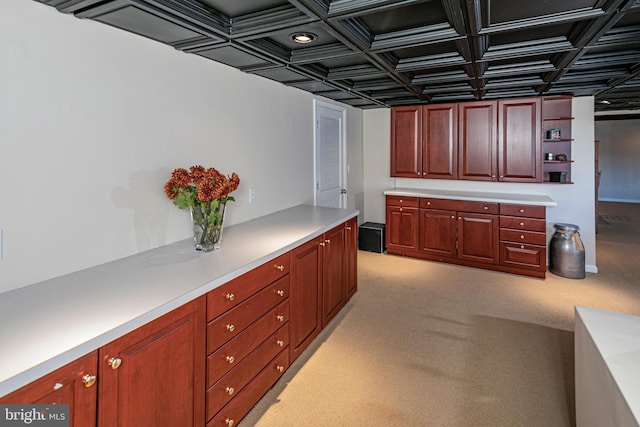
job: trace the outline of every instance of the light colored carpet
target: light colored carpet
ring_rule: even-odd
[[[241,423],[240,427],[311,426],[533,426],[575,426],[573,348],[574,305],[581,305],[640,315],[640,205],[602,204],[599,212],[611,217],[600,225],[598,239],[598,274],[588,273],[584,280],[567,279],[548,273],[546,280],[360,251],[358,255],[359,291],[338,316]],[[621,226],[614,215],[629,216]]]

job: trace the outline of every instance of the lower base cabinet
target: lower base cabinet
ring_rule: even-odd
[[[208,426],[232,427],[237,424],[278,380],[290,365],[346,303],[357,290],[357,217],[278,257],[136,329],[93,352],[1,398],[0,403],[26,404],[31,403],[70,404],[70,427]]]
[[[546,207],[536,206],[476,201],[410,197],[387,196],[387,236],[403,236],[397,245],[393,237],[388,238],[386,253],[500,271],[541,278],[546,276]]]
[[[204,298],[198,298],[133,331],[93,352],[0,399],[0,403],[15,403],[70,404],[71,427],[112,426],[147,426],[174,425],[198,427],[204,425],[204,362],[202,357],[205,348],[204,321],[205,309]]]
[[[70,363],[18,390],[0,399],[0,404],[70,404],[70,418],[69,427],[89,427],[96,426],[97,406],[97,386],[98,352],[94,351]]]

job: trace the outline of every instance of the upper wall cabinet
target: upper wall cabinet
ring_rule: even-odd
[[[519,182],[542,182],[541,111],[541,99],[537,97],[492,101],[484,101],[391,108],[391,176],[488,181]]]
[[[541,106],[540,97],[524,98],[499,101],[498,130],[498,137],[499,181],[510,182],[542,182],[542,170],[540,128]]]

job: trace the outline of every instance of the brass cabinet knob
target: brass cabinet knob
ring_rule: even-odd
[[[226,387],[225,391],[226,391],[228,395],[232,395],[234,393],[235,389],[232,387]]]
[[[519,209],[520,214],[521,213],[524,213],[526,211],[523,209]]]
[[[227,324],[226,327],[226,328],[229,332],[233,332],[235,329],[235,325],[231,324]]]
[[[453,215],[450,217],[453,219],[455,219],[455,216]]]
[[[230,426],[228,427],[232,427],[234,424],[234,419],[230,419],[228,418],[226,419],[225,420],[225,425]]]
[[[494,174],[490,176],[493,178],[494,178],[497,176]]]
[[[111,368],[114,369],[114,370],[119,368],[122,362],[122,360],[121,358],[117,358],[111,357],[113,358],[108,359],[108,363]]]
[[[285,268],[284,265],[279,265],[275,267],[280,271],[284,271]]]
[[[524,222],[520,222],[519,224],[520,226],[524,226]]]
[[[403,210],[402,206],[401,208],[400,206],[399,211],[402,212]]]
[[[284,341],[282,340],[277,340],[276,342],[277,346],[282,347],[284,346]]]
[[[400,203],[403,203],[403,199],[400,199]]]
[[[525,236],[523,235],[520,236],[521,239],[525,239]]]
[[[230,301],[234,301],[235,297],[236,296],[232,293],[227,293],[225,297],[226,299]]]
[[[82,382],[86,388],[90,388],[91,387],[96,383],[96,379],[97,379],[96,375],[91,375],[87,374],[82,377]]]
[[[229,364],[231,364],[235,362],[235,357],[231,355],[227,356],[226,355],[226,359]]]
[[[523,245],[521,245],[520,248],[523,249],[526,247]]]
[[[285,318],[284,317],[283,315],[277,315],[276,317],[278,321],[283,322]]]
[[[351,231],[352,229],[352,227],[348,226],[346,228],[347,231]]]
[[[284,366],[280,365],[278,365],[277,364],[276,369],[279,372],[283,372],[284,370]]]
[[[63,387],[65,386],[61,383],[56,382],[53,387],[53,390],[58,390]]]
[[[285,291],[283,290],[278,290],[276,291],[277,295],[278,295],[282,297],[285,295]]]
[[[483,207],[484,210],[488,210],[489,208],[486,206]]]
[[[330,243],[330,239],[325,239],[325,243]]]
[[[325,245],[325,243],[324,242],[320,242],[319,245],[319,246],[324,247]]]

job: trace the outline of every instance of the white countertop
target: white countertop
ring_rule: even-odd
[[[420,189],[398,188],[393,188],[384,191],[385,195],[409,197],[438,198],[444,198],[458,200],[479,201],[503,203],[516,204],[521,204],[552,207],[550,206],[557,206],[557,202],[545,195],[530,194],[487,192],[434,189]]]
[[[605,414],[603,418],[610,420],[619,420],[626,419],[624,407],[628,406],[633,422],[625,423],[615,423],[609,425],[639,425],[640,421],[640,317],[631,315],[576,306],[576,322],[580,321],[584,326],[610,374],[613,381],[617,387],[622,398],[621,401],[612,406],[616,413]],[[584,402],[589,406],[588,411],[599,406],[604,398],[603,393],[607,393],[606,398],[612,398],[606,375],[599,374],[591,369],[588,374],[600,380],[598,389],[592,391],[596,401]]]
[[[0,294],[0,396],[4,395],[104,345],[146,323],[198,297],[240,275],[316,237],[349,219],[358,216],[358,211],[300,205],[240,224],[225,228],[221,249],[210,253],[195,252],[192,238],[84,270]]]

